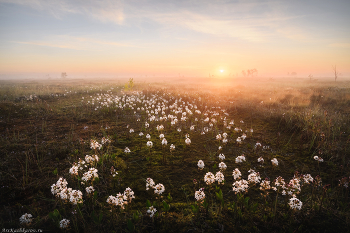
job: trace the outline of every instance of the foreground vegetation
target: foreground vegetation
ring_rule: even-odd
[[[80,80],[42,81],[1,81],[0,97],[1,167],[0,171],[1,187],[1,214],[0,223],[3,229],[27,228],[51,231],[96,232],[229,232],[233,231],[248,232],[347,232],[349,225],[349,181],[350,83],[345,81],[334,83],[299,80],[215,80],[202,79],[192,81],[177,80],[173,83],[152,83],[108,80],[98,83]]]

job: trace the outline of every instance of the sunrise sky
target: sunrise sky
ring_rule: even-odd
[[[235,1],[205,0],[200,1],[132,0],[119,1],[105,0],[0,0],[0,73],[5,74],[30,72],[48,74],[64,72],[71,74],[93,74],[100,73],[107,74],[145,76],[176,76],[181,75],[190,76],[207,77],[209,73],[217,76],[242,75],[242,70],[257,68],[259,76],[286,76],[288,72],[295,72],[301,77],[311,74],[315,76],[332,76],[332,66],[336,64],[340,73],[346,77],[350,77],[350,0],[274,0],[270,1],[258,0],[239,0]]]

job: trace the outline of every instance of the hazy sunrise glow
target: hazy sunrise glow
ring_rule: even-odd
[[[123,76],[133,75],[138,77],[155,76],[175,77],[182,76],[205,77],[209,75],[220,76],[242,76],[242,70],[255,69],[258,76],[284,76],[293,72],[305,77],[310,74],[317,76],[332,76],[332,66],[336,65],[343,76],[350,77],[350,0],[274,1],[251,0],[247,1],[162,1],[158,0],[144,1],[106,1],[57,0],[53,1],[39,0],[0,0],[0,72],[2,76],[14,73],[34,72],[53,76],[63,72],[70,74],[92,74],[99,73]]]

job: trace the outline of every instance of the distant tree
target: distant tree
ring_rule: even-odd
[[[336,66],[337,65],[333,66],[334,75],[335,79],[335,83],[336,82],[338,77],[340,74],[337,70]]]
[[[247,74],[246,73],[243,69],[242,72],[242,73],[245,78]]]
[[[63,79],[67,77],[67,76],[66,72],[62,72],[61,74],[61,78],[63,78]]]
[[[313,75],[312,74],[308,74],[310,75],[308,76],[311,82],[312,78],[313,80]]]

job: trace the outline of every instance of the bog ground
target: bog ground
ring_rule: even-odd
[[[349,232],[349,214],[350,94],[350,82],[327,80],[311,81],[307,79],[199,79],[192,79],[179,79],[166,82],[127,79],[119,80],[80,80],[76,79],[0,81],[0,149],[2,158],[0,163],[1,197],[0,225],[2,229],[17,229],[21,228],[57,232],[282,232]]]

